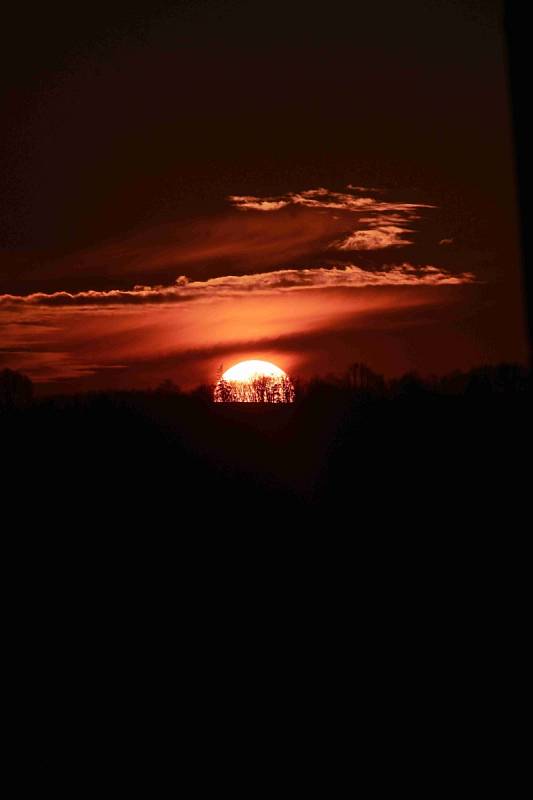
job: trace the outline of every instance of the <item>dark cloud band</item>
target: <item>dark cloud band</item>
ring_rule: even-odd
[[[432,286],[471,283],[475,281],[475,276],[469,272],[453,274],[433,266],[413,266],[409,264],[400,264],[377,271],[369,271],[353,265],[325,268],[301,269],[291,269],[237,276],[225,276],[202,281],[190,281],[182,275],[172,286],[135,286],[132,290],[84,291],[73,293],[62,291],[47,293],[40,292],[27,295],[0,294],[0,307],[35,306],[113,306],[155,304],[171,304],[256,294],[268,295],[283,292],[337,288],[361,289],[366,287],[393,286]]]

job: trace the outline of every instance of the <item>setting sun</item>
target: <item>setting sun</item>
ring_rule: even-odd
[[[245,360],[234,365],[222,374],[215,387],[214,396],[215,402],[254,402],[285,403],[294,401],[294,388],[289,377],[282,369],[270,362],[259,360]]]

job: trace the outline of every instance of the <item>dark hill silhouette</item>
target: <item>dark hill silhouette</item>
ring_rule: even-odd
[[[90,741],[100,744],[109,726],[112,758],[116,758],[116,728],[106,724],[111,706],[136,738],[139,685],[165,710],[177,680],[186,688],[212,686],[215,660],[230,654],[228,672],[252,658],[264,664],[266,644],[273,643],[273,669],[294,657],[299,676],[313,660],[318,681],[326,661],[332,665],[326,691],[337,685],[339,666],[352,672],[354,657],[366,661],[360,682],[375,714],[375,698],[390,684],[392,697],[405,699],[405,688],[416,684],[424,706],[444,685],[443,705],[463,687],[470,710],[473,684],[479,688],[475,714],[487,713],[486,698],[492,687],[477,683],[494,658],[496,629],[505,659],[526,628],[516,623],[516,609],[525,608],[525,585],[517,570],[529,532],[526,515],[530,478],[523,456],[530,448],[531,379],[523,370],[503,366],[423,382],[416,377],[369,386],[347,377],[309,382],[291,406],[213,404],[207,386],[187,395],[166,385],[158,391],[97,393],[34,400],[32,404],[0,411],[0,437],[5,468],[2,485],[2,528],[6,570],[13,574],[13,587],[7,592],[8,618],[17,630],[15,665],[41,725],[39,742],[58,758],[49,720],[57,720],[57,698],[63,698],[69,714],[84,722],[96,715]],[[75,759],[81,748],[68,723],[64,729]],[[442,665],[442,675],[421,679],[430,664]],[[225,671],[212,692],[225,697]],[[121,747],[129,753],[130,741],[121,736]],[[61,742],[61,770],[67,751]],[[384,706],[396,708],[386,693]],[[175,746],[162,726],[168,747]]]
[[[185,395],[169,380],[153,391],[103,392],[29,400],[27,379],[8,372],[7,385],[19,387],[14,393],[19,400],[3,404],[0,422],[2,439],[14,487],[32,496],[32,507],[48,512],[52,505],[61,524],[65,521],[59,511],[67,503],[79,508],[84,520],[98,526],[111,524],[121,528],[144,519],[149,528],[189,535],[203,527],[214,531],[227,523],[231,528],[270,529],[277,535],[284,526],[305,532],[308,514],[313,525],[319,517],[331,520],[327,527],[361,536],[393,519],[395,527],[422,525],[429,531],[448,517],[455,528],[486,518],[491,507],[506,505],[505,514],[512,516],[525,477],[518,456],[530,443],[531,375],[519,365],[484,366],[469,372],[425,380],[414,374],[389,382],[363,365],[354,365],[344,377],[313,380],[300,387],[294,405],[212,403],[212,386]]]

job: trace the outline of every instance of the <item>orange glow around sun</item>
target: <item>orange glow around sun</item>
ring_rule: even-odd
[[[272,363],[261,360],[245,360],[234,365],[223,373],[216,385],[214,395],[214,402],[254,402],[285,403],[294,401],[294,388],[290,379],[284,371]]]

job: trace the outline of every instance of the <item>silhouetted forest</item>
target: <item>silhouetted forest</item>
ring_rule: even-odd
[[[9,483],[14,491],[23,489],[29,506],[60,526],[66,522],[61,510],[67,506],[79,509],[80,524],[127,533],[135,523],[148,531],[165,531],[177,536],[200,535],[200,530],[286,533],[306,534],[309,525],[322,520],[330,534],[348,533],[361,538],[416,530],[432,533],[448,524],[456,535],[466,525],[480,535],[488,535],[487,523],[512,526],[527,491],[528,477],[523,458],[530,448],[531,373],[510,363],[425,380],[413,373],[388,381],[363,364],[353,364],[346,374],[295,383],[296,400],[293,404],[213,403],[213,386],[203,386],[185,394],[169,379],[152,391],[100,392],[33,399],[30,380],[9,370],[0,373],[0,425]],[[78,518],[68,515],[68,525],[76,526]]]
[[[495,630],[504,644],[520,633],[514,608],[527,607],[517,567],[528,535],[531,376],[518,366],[488,367],[425,381],[412,374],[389,382],[362,365],[354,365],[343,378],[317,379],[297,386],[294,404],[213,403],[211,386],[183,394],[169,379],[152,391],[105,392],[31,399],[31,383],[15,373],[0,373],[0,430],[4,465],[2,495],[5,571],[12,575],[7,620],[15,629],[14,662],[35,718],[41,764],[69,763],[81,777],[93,769],[93,750],[108,738],[110,762],[121,756],[133,771],[130,750],[145,761],[151,743],[137,750],[139,686],[164,713],[176,696],[181,705],[191,686],[207,693],[198,724],[204,725],[204,709],[218,711],[230,670],[241,683],[251,661],[266,665],[260,679],[279,668],[291,691],[314,660],[313,683],[329,662],[325,691],[343,692],[356,680],[380,726],[386,712],[407,704],[397,719],[403,733],[415,684],[431,714],[450,704],[456,720],[459,696],[482,721],[493,709],[487,702],[493,684],[479,683],[494,655]],[[50,720],[56,720],[59,697],[66,708],[60,741],[50,733]],[[154,747],[157,757],[175,744],[164,725]],[[92,719],[87,748],[70,731]],[[221,741],[225,734],[229,709],[214,726]],[[107,724],[109,707],[126,731],[117,738],[115,723]],[[246,704],[256,691],[256,672],[245,686]],[[301,707],[308,706],[312,685],[303,683]],[[191,692],[196,719],[198,692]]]
[[[213,390],[214,401],[223,403],[232,402],[287,403],[294,402],[294,391],[291,380],[287,376],[280,378],[275,376],[257,375],[253,379],[249,379],[244,382],[227,381],[222,375],[218,380]]]

